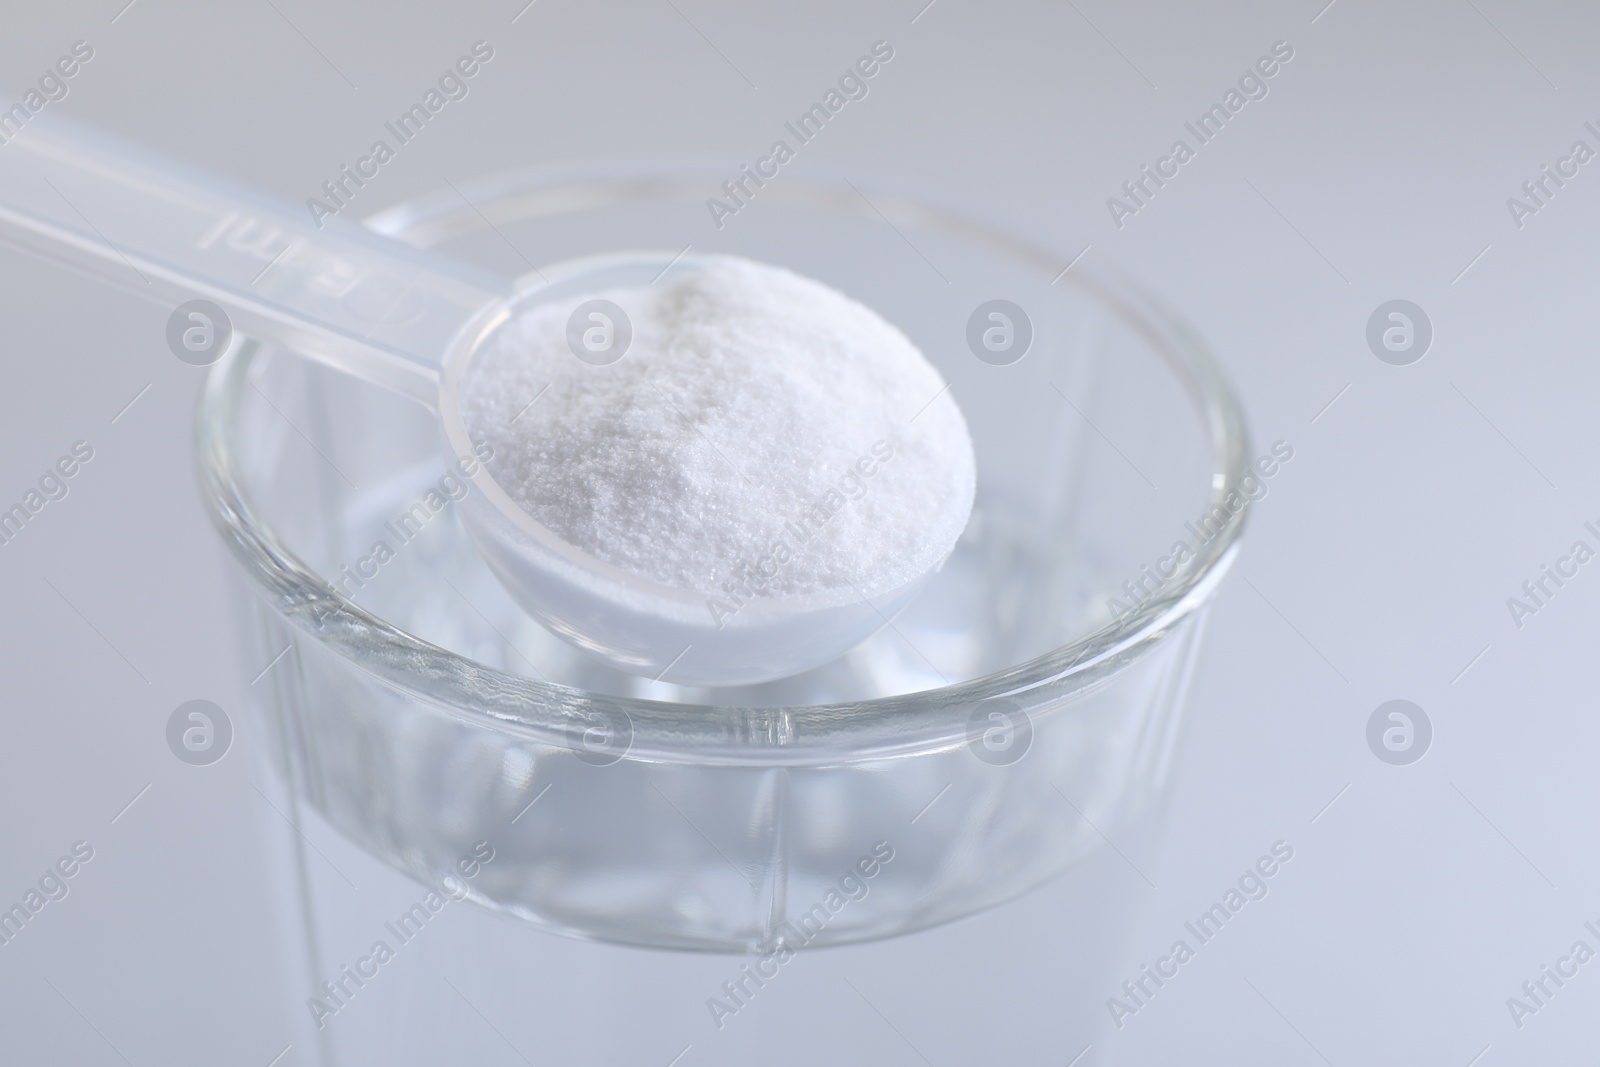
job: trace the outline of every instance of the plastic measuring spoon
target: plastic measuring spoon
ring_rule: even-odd
[[[697,263],[662,252],[597,257],[544,268],[534,282],[504,279],[413,248],[332,217],[316,224],[305,210],[51,116],[40,116],[0,148],[0,240],[171,307],[198,296],[220,304],[238,332],[278,344],[421,403],[437,414],[447,458],[473,455],[459,402],[460,388],[483,341],[515,312],[529,305],[694,271]],[[729,619],[708,611],[705,594],[660,584],[605,563],[564,542],[520,508],[481,466],[471,477],[476,489],[460,503],[462,523],[489,566],[516,602],[551,630],[634,674],[695,686],[746,684],[787,676],[834,659],[875,632],[917,592],[932,571],[867,599],[852,588],[800,596],[757,598]]]

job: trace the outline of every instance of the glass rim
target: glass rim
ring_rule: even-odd
[[[1251,469],[1242,408],[1215,360],[1193,331],[1136,286],[1073,266],[1057,275],[1064,258],[962,213],[878,190],[866,204],[849,181],[786,180],[762,191],[767,202],[840,210],[936,229],[995,248],[1076,286],[1149,344],[1181,383],[1210,443],[1208,510],[1221,506],[1228,515],[1213,538],[1200,547],[1180,580],[1098,630],[1003,670],[917,692],[817,705],[759,706],[696,703],[602,694],[502,671],[420,639],[346,599],[287,547],[253,507],[239,470],[233,438],[249,370],[263,350],[256,340],[239,336],[206,378],[196,414],[196,458],[204,503],[256,590],[303,635],[369,675],[458,719],[564,749],[598,725],[626,735],[619,759],[738,766],[820,766],[940,752],[967,742],[973,706],[1002,697],[1037,707],[1098,688],[1154,649],[1168,633],[1209,602],[1236,558],[1249,506],[1233,511],[1223,503],[1230,493],[1248,500],[1241,483]],[[492,225],[561,212],[704,193],[715,164],[635,160],[611,163],[609,175],[546,167],[507,172],[409,201],[366,220],[377,231],[424,247]]]

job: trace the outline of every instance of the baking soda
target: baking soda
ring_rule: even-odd
[[[472,438],[492,444],[491,475],[521,508],[568,544],[636,576],[710,597],[713,613],[733,614],[752,598],[853,591],[866,596],[898,587],[933,568],[949,553],[967,522],[974,495],[975,463],[965,421],[941,378],[910,339],[868,307],[822,284],[783,269],[731,257],[716,257],[672,284],[589,293],[528,308],[496,331],[476,358],[463,390],[463,414]],[[580,304],[600,297],[625,310],[633,337],[621,360],[599,367],[577,357],[568,343],[568,319]]]

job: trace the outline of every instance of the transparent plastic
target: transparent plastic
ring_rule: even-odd
[[[801,596],[758,598],[728,619],[708,610],[703,596],[631,575],[564,543],[519,507],[473,457],[458,397],[485,342],[517,312],[538,304],[616,287],[642,288],[699,270],[699,261],[682,250],[585,257],[524,272],[517,283],[336,220],[309,220],[302,210],[54,116],[22,137],[12,166],[0,171],[0,240],[91,273],[149,299],[179,301],[198,294],[224,301],[219,311],[245,334],[270,341],[418,402],[439,416],[440,446],[478,490],[465,499],[464,522],[487,563],[525,610],[584,649],[639,675],[703,685],[743,684],[783,677],[834,659],[870,635],[911,600],[940,559],[930,557],[910,579]],[[928,518],[932,541],[946,545],[952,504],[937,500]]]
[[[509,296],[509,279],[414,251],[339,218],[315,219],[300,205],[271,197],[51,113],[30,124],[25,134],[7,143],[6,167],[0,170],[0,242],[53,261],[170,308],[197,295],[221,302],[237,330],[292,345],[305,357],[324,360],[430,407],[437,404],[439,369],[450,342],[477,316]]]

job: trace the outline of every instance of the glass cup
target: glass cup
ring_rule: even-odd
[[[1206,607],[1237,553],[1252,473],[1239,405],[1201,343],[1153,300],[985,223],[900,194],[828,180],[775,180],[719,229],[704,204],[723,172],[702,164],[631,163],[580,172],[527,171],[463,185],[383,214],[369,223],[385,233],[511,273],[585,255],[655,249],[727,252],[787,266],[859,298],[905,331],[939,369],[970,425],[978,464],[977,504],[963,540],[920,597],[844,658],[796,677],[738,689],[692,689],[622,674],[547,632],[514,605],[473,551],[456,515],[471,481],[445,466],[431,413],[313,362],[244,338],[212,369],[198,413],[198,462],[205,499],[238,564],[249,663],[270,666],[250,688],[266,766],[262,791],[284,822],[285,918],[313,1019],[322,982],[363,949],[340,930],[359,923],[345,894],[351,866],[389,871],[385,899],[456,898],[552,932],[643,946],[757,954],[900,935],[1000,904],[1082,861],[1151,807],[1166,782]],[[371,314],[391,325],[416,312],[403,302]]]

